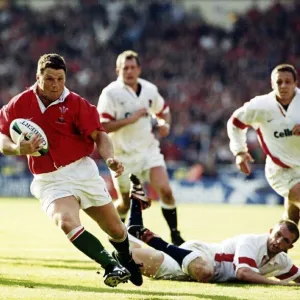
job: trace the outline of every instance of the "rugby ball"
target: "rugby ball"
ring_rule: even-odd
[[[13,120],[10,125],[10,135],[13,142],[18,143],[19,138],[22,133],[26,133],[25,137],[26,141],[30,139],[32,135],[37,135],[42,137],[42,149],[37,152],[32,153],[31,156],[40,156],[46,154],[48,151],[48,141],[46,135],[40,126],[31,121],[26,119],[19,118],[14,120]]]

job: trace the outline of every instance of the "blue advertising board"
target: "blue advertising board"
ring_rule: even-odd
[[[183,178],[176,178],[176,171],[170,168],[169,171],[170,180],[174,195],[176,199],[177,203],[217,203],[240,204],[282,204],[284,200],[272,190],[265,179],[263,168],[256,168],[251,177],[246,177],[236,171],[232,171],[231,167],[226,168],[222,167],[214,177],[207,177],[203,176],[201,180],[197,180],[192,182],[188,181]],[[0,156],[0,196],[5,197],[31,197],[30,190],[30,184],[32,180],[32,176],[28,170],[26,159],[16,159],[13,157],[7,157]],[[112,185],[109,181],[109,173],[103,162],[97,161],[100,172],[107,182],[111,193]]]

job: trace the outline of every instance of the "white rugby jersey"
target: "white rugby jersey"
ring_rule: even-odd
[[[201,241],[190,241],[180,247],[190,250],[201,251],[204,243],[210,250],[215,262],[215,273],[213,279],[214,282],[223,282],[237,279],[236,278],[236,271],[244,266],[266,277],[275,277],[286,282],[291,281],[300,276],[300,269],[296,266],[293,263],[286,253],[282,252],[278,254],[273,258],[269,259],[267,251],[267,242],[269,234],[256,235],[254,234],[244,234],[225,240],[222,242],[217,244],[213,243],[205,243]]]
[[[151,121],[152,117],[159,116],[169,111],[169,108],[162,97],[159,93],[157,88],[154,84],[142,79],[137,79],[141,86],[141,92],[139,96],[137,96],[134,90],[130,87],[124,84],[124,82],[118,78],[119,79],[111,83],[105,88],[103,90],[99,98],[98,107],[102,123],[126,118],[132,113],[142,108],[146,108],[148,112],[147,116],[141,118],[134,123],[125,126],[116,131],[109,133],[113,143],[116,154],[125,153],[131,153],[136,151],[141,152],[146,150],[154,142],[158,143],[152,133],[152,126]]]
[[[246,131],[249,126],[253,127],[256,131],[261,145],[266,155],[270,157],[274,163],[284,168],[300,166],[300,136],[294,136],[291,131],[295,125],[300,123],[300,90],[296,88],[296,94],[286,111],[276,99],[274,91],[268,94],[255,97],[234,112],[227,124],[227,129],[230,140],[230,149],[234,155],[240,152],[247,152],[248,150],[246,143]]]

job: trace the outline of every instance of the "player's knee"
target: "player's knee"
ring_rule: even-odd
[[[122,193],[122,194],[119,198],[117,202],[118,202],[118,206],[122,208],[122,211],[127,212],[130,208],[130,198],[129,193]]]
[[[127,235],[127,231],[123,223],[120,224],[122,225],[114,224],[115,225],[110,228],[109,227],[108,233],[111,238],[115,240],[123,240]]]
[[[165,203],[166,202],[168,204],[175,204],[173,203],[174,201],[173,194],[171,189],[170,186],[164,186],[160,188],[160,193],[161,197]]]
[[[211,281],[213,277],[214,273],[214,268],[212,264],[203,260],[202,258],[198,257],[189,264],[188,268],[190,276],[194,279],[200,282],[204,282],[203,283]]]
[[[74,228],[80,225],[78,221],[70,213],[66,212],[62,213],[63,212],[57,212],[52,215],[52,218],[57,226],[67,233]]]

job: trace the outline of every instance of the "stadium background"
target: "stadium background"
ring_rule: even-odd
[[[95,104],[103,87],[115,79],[115,58],[120,51],[132,49],[140,53],[143,70],[142,77],[157,84],[171,108],[173,121],[171,136],[161,140],[162,151],[166,158],[175,196],[178,202],[249,203],[283,203],[281,199],[269,188],[263,173],[264,156],[260,149],[254,132],[250,131],[248,137],[249,148],[256,162],[253,175],[247,178],[237,172],[228,145],[226,123],[233,110],[256,95],[268,92],[270,88],[269,72],[277,63],[288,62],[300,69],[300,4],[296,1],[167,1],[130,1],[80,0],[74,1],[38,0],[9,1],[1,0],[0,6],[0,106],[5,105],[12,97],[35,82],[36,62],[42,53],[56,52],[64,56],[69,68],[67,86]],[[29,196],[30,175],[24,157],[8,157],[0,156],[0,196]],[[98,155],[94,153],[95,158],[113,193],[107,169]]]

